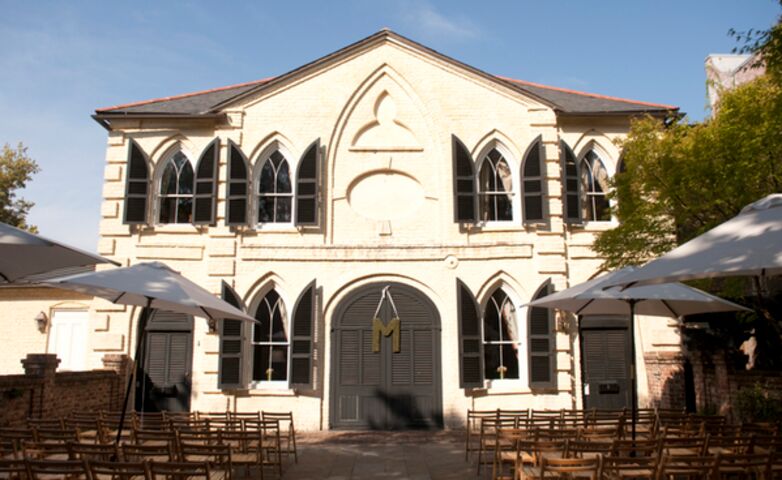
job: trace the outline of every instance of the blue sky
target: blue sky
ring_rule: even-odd
[[[28,218],[47,236],[93,251],[96,247],[107,132],[89,117],[95,108],[243,82],[284,73],[387,27],[463,62],[492,73],[562,87],[679,106],[694,119],[704,118],[706,101],[703,61],[708,53],[729,52],[735,43],[727,34],[728,29],[767,28],[781,11],[778,2],[770,0],[639,0],[441,1],[434,0],[241,2],[79,1],[0,1],[4,14],[0,19],[0,143],[24,142],[42,168],[22,195],[36,204]]]

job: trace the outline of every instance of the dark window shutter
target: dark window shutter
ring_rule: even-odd
[[[318,225],[318,177],[320,160],[320,140],[318,139],[308,147],[300,160],[297,172],[296,191],[296,225]]]
[[[147,158],[145,154],[134,140],[130,140],[126,176],[126,190],[125,194],[124,219],[124,224],[145,224],[147,220],[147,209],[149,182],[149,168]]]
[[[244,321],[228,319],[224,319],[219,322],[220,341],[219,346],[218,388],[225,390],[246,388],[246,384],[243,365],[243,354],[245,347],[245,340],[244,336],[245,328]],[[246,311],[240,296],[223,280],[221,296],[223,300],[241,310]]]
[[[225,222],[228,226],[247,225],[248,205],[248,193],[249,189],[248,178],[248,168],[246,158],[239,148],[234,143],[229,141],[228,175]]]
[[[476,222],[475,180],[472,156],[461,141],[454,135],[452,137],[454,181],[454,222]]]
[[[295,388],[308,389],[312,388],[312,364],[314,324],[316,320],[316,310],[315,281],[308,285],[300,296],[294,309],[292,318],[293,322],[290,355],[291,386]]]
[[[545,209],[545,174],[543,148],[540,138],[538,138],[529,149],[525,158],[522,170],[522,186],[524,207],[523,212],[525,222],[544,221]]]
[[[483,352],[480,325],[481,319],[478,304],[470,291],[461,281],[457,280],[457,293],[459,324],[460,382],[460,388],[483,388]]]
[[[532,307],[528,309],[528,347],[529,385],[531,389],[548,388],[556,388],[556,337],[554,313],[553,309]],[[549,279],[536,293],[533,300],[539,299],[553,293],[553,286]]]
[[[215,225],[216,203],[219,149],[219,138],[212,141],[202,154],[197,166],[196,171],[194,202],[194,224],[200,224]]]
[[[582,223],[581,213],[579,187],[580,189],[580,181],[577,162],[574,154],[571,148],[562,140],[560,146],[563,165],[563,199],[564,203],[563,207],[564,215],[564,219],[566,223]]]

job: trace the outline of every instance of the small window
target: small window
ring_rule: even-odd
[[[507,161],[495,147],[483,159],[478,176],[478,189],[480,220],[488,222],[495,221],[513,221],[513,183],[511,170]]]
[[[279,150],[276,150],[263,161],[258,181],[258,208],[257,219],[258,223],[291,223],[292,219],[293,191],[289,163]]]
[[[607,194],[609,187],[609,176],[602,161],[594,151],[590,150],[581,161],[580,166],[580,183],[582,218],[588,221],[610,221],[611,219]]]
[[[166,163],[160,179],[159,202],[159,223],[164,224],[192,223],[194,175],[193,168],[188,159],[181,151],[177,151]]]
[[[502,288],[498,288],[491,296],[484,310],[483,325],[485,379],[519,379],[519,357],[520,339],[516,314],[516,309],[511,299]]]
[[[255,324],[252,338],[253,352],[253,368],[252,380],[261,384],[268,382],[288,382],[288,356],[289,343],[288,316],[283,302],[277,291],[273,289],[266,294],[257,307],[255,318],[261,323]]]

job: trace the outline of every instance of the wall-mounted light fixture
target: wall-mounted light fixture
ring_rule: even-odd
[[[41,333],[45,333],[48,325],[49,321],[48,317],[45,312],[41,311],[33,318],[37,324],[38,329]]]

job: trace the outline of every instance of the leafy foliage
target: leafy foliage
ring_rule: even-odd
[[[782,420],[782,408],[779,403],[779,399],[769,397],[768,389],[762,387],[759,383],[755,383],[752,387],[745,387],[740,389],[737,393],[733,408],[737,418],[742,422],[777,422]]]
[[[621,222],[619,226],[600,235],[595,244],[596,250],[606,258],[605,267],[612,268],[643,263],[735,216],[746,205],[768,194],[782,191],[782,88],[770,76],[763,76],[723,94],[719,109],[713,118],[705,122],[691,125],[680,121],[667,126],[651,116],[634,121],[627,139],[623,144],[625,169],[614,178],[614,196],[617,206],[615,213]]]
[[[765,30],[757,30],[751,29],[747,31],[737,31],[734,29],[729,30],[728,34],[734,37],[740,45],[733,49],[734,53],[751,54],[755,55],[755,62],[750,66],[766,65],[766,71],[778,81],[782,81],[782,17],[780,17],[775,25]],[[778,1],[782,7],[782,0]]]
[[[0,154],[0,221],[20,228],[34,230],[26,221],[26,216],[33,204],[33,203],[17,197],[17,190],[23,189],[34,174],[39,172],[39,165],[27,154],[27,147],[20,143],[14,150],[8,143],[4,145]]]

